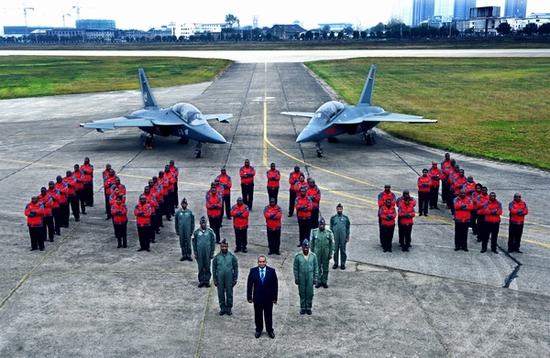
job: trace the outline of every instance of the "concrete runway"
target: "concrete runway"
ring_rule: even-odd
[[[78,122],[124,114],[140,105],[138,92],[96,94],[0,101],[1,158],[0,165],[1,224],[4,241],[0,271],[0,356],[114,356],[201,356],[205,357],[300,356],[546,356],[550,355],[550,221],[547,217],[549,172],[455,155],[465,171],[494,190],[505,208],[515,192],[520,191],[530,207],[521,254],[479,254],[480,245],[470,236],[470,252],[454,252],[453,231],[449,212],[441,211],[416,219],[411,252],[400,252],[394,239],[394,253],[385,255],[379,247],[375,200],[385,183],[391,183],[396,190],[415,188],[417,174],[433,160],[442,160],[443,152],[395,139],[380,132],[376,146],[366,147],[359,137],[342,137],[337,144],[324,144],[326,158],[316,158],[313,144],[297,145],[294,140],[307,121],[279,115],[284,110],[310,111],[331,97],[301,64],[233,64],[216,82],[154,91],[163,106],[189,99],[205,113],[232,112],[235,117],[230,125],[212,124],[232,143],[225,145],[203,145],[203,159],[193,159],[193,145],[178,145],[175,138],[157,139],[154,151],[142,151],[138,130],[127,129],[103,134],[78,128]],[[204,193],[223,164],[234,180],[233,200],[240,195],[238,169],[247,157],[257,169],[255,200],[249,227],[249,253],[239,254],[240,276],[235,291],[234,316],[219,317],[215,289],[196,289],[196,263],[180,263],[177,239],[169,222],[150,253],[136,252],[137,238],[134,222],[129,223],[130,248],[117,250],[110,223],[104,220],[102,195],[99,189],[103,167],[109,161],[117,171],[128,190],[128,204],[132,207],[146,182],[172,158],[180,168],[180,198],[186,196],[197,218],[205,214]],[[245,300],[246,276],[259,254],[268,252],[262,210],[266,202],[265,171],[270,162],[276,162],[285,180],[296,163],[314,177],[322,189],[322,214],[328,218],[339,201],[352,221],[352,236],[348,250],[350,260],[347,271],[330,270],[329,289],[317,289],[312,316],[299,316],[299,299],[292,275],[292,261],[297,241],[297,219],[284,217],[282,256],[269,257],[268,262],[279,274],[279,303],[274,309],[275,341],[264,336],[254,340],[253,308]],[[69,229],[43,252],[29,252],[28,233],[22,212],[31,195],[36,195],[41,186],[82,160],[88,155],[96,168],[96,206]],[[279,196],[283,210],[288,207],[287,185],[283,184]],[[503,218],[499,246],[506,248],[507,220]],[[232,225],[224,220],[223,235],[234,243]],[[501,288],[520,262],[519,272],[508,288]]]
[[[207,51],[201,50],[177,51],[155,50],[150,51],[144,50],[115,50],[111,51],[99,50],[95,51],[91,50],[8,50],[0,51],[0,56],[19,55],[42,56],[110,56],[151,57],[181,57],[226,59],[242,63],[301,63],[310,61],[344,59],[362,57],[427,57],[442,58],[457,57],[484,58],[507,57],[550,57],[550,49],[424,49],[352,50],[338,49],[336,50],[220,50],[211,50]]]

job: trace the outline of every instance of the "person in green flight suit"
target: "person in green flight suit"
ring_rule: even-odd
[[[302,251],[295,255],[293,268],[294,272],[295,284],[298,285],[300,301],[300,314],[305,314],[312,315],[312,302],[314,294],[313,286],[317,284],[318,278],[318,264],[316,254],[309,251],[309,243],[307,239],[302,242]]]
[[[176,211],[175,218],[175,229],[177,234],[179,238],[180,246],[182,254],[180,261],[192,261],[191,241],[191,237],[193,233],[195,226],[195,220],[193,212],[189,209],[187,207],[188,204],[186,198],[183,198],[181,204],[181,208]]]
[[[333,253],[334,243],[334,236],[331,230],[326,228],[326,223],[324,218],[320,218],[318,228],[312,230],[310,236],[310,241],[311,251],[316,255],[319,267],[319,279],[315,287],[318,288],[322,286],[328,289],[328,284],[329,262]]]
[[[228,251],[228,243],[224,238],[220,244],[220,251],[214,258],[212,262],[212,268],[214,285],[217,287],[220,310],[219,315],[232,315],[233,297],[233,288],[236,284],[238,279],[238,261],[236,256],[232,253]]]
[[[340,261],[340,268],[345,271],[345,265],[347,257],[346,250],[346,246],[349,241],[350,233],[350,222],[349,217],[343,214],[343,206],[340,202],[336,207],[337,214],[332,216],[330,220],[330,229],[334,235],[334,255],[333,260],[334,262],[333,269],[338,269],[338,264]]]
[[[210,287],[210,283],[211,273],[210,266],[213,256],[216,244],[214,231],[206,226],[206,219],[203,215],[200,220],[200,227],[194,232],[192,240],[194,255],[198,265],[198,278],[199,282],[198,287]]]

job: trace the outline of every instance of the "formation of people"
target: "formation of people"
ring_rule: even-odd
[[[49,181],[47,187],[41,187],[39,195],[32,197],[30,202],[25,207],[24,213],[27,218],[27,223],[31,244],[31,251],[37,250],[44,251],[45,247],[45,241],[54,242],[54,237],[61,234],[61,228],[69,228],[71,211],[75,222],[80,221],[80,214],[86,215],[86,207],[92,207],[94,204],[93,187],[93,177],[94,167],[90,163],[90,159],[86,157],[82,165],[76,164],[73,167],[73,171],[67,170],[64,177],[58,175],[54,181]]]
[[[175,230],[179,240],[182,261],[196,261],[198,269],[198,287],[209,287],[212,280],[217,289],[221,315],[232,315],[233,289],[238,279],[238,259],[235,253],[247,253],[249,220],[253,205],[256,171],[247,158],[239,171],[241,194],[232,206],[231,200],[232,180],[224,166],[212,182],[205,196],[206,217],[199,218],[199,226],[195,229],[195,216],[184,197],[178,206],[178,187],[179,171],[172,160],[155,176],[149,180],[134,209],[140,247],[138,251],[149,251],[163,225],[163,218],[168,221],[175,216]],[[415,216],[428,216],[431,210],[439,210],[439,188],[442,201],[451,211],[455,224],[455,251],[466,250],[469,228],[481,243],[481,252],[486,252],[490,240],[492,252],[496,253],[500,222],[503,209],[494,192],[488,193],[487,187],[477,183],[446,153],[440,168],[435,161],[430,169],[423,169],[417,180],[418,202],[406,189],[398,198],[387,184],[378,196],[379,239],[384,252],[391,252],[396,221],[398,226],[399,245],[403,251],[409,251],[412,241],[412,230]],[[312,314],[314,288],[328,288],[329,265],[332,258],[332,268],[346,270],[346,246],[350,238],[351,221],[343,212],[343,204],[338,204],[328,223],[320,215],[321,193],[313,178],[307,178],[297,165],[289,175],[289,197],[288,218],[296,214],[298,226],[298,246],[302,249],[294,256],[293,272],[300,299],[300,314]],[[81,212],[86,215],[86,206],[93,206],[93,168],[88,157],[82,166],[74,164],[74,171],[67,171],[64,179],[60,176],[41,189],[41,194],[32,198],[25,208],[31,241],[31,250],[43,249],[47,237],[52,242],[55,234],[60,235],[60,227],[69,227],[69,212],[72,211],[75,221],[79,221]],[[277,301],[277,278],[275,270],[267,266],[267,256],[259,255],[258,266],[250,270],[247,282],[247,300],[254,305],[256,330],[255,337],[259,337],[265,327],[269,336],[274,338],[271,316],[273,306]],[[106,220],[111,220],[119,248],[127,248],[128,210],[126,204],[126,189],[109,163],[103,172]],[[281,174],[274,162],[265,174],[268,203],[263,209],[267,235],[268,255],[280,255],[281,234],[283,211],[278,202]],[[508,252],[520,252],[524,221],[529,209],[517,192],[508,206],[510,216]],[[233,224],[235,243],[234,253],[229,250],[228,240],[221,237],[220,230],[224,217]],[[220,251],[215,255],[216,245],[220,245]]]
[[[503,214],[502,204],[497,199],[496,192],[489,192],[486,186],[475,182],[473,176],[466,176],[464,170],[459,165],[447,152],[439,168],[437,162],[432,162],[431,169],[423,168],[421,176],[417,179],[418,199],[418,216],[428,216],[429,210],[438,209],[439,190],[441,186],[441,195],[442,201],[451,212],[454,220],[454,251],[468,251],[468,233],[470,228],[481,244],[481,253],[487,252],[489,241],[491,252],[496,254],[501,218]],[[403,251],[408,251],[411,246],[411,236],[415,214],[416,200],[410,196],[410,192],[405,189],[399,199],[391,190],[391,185],[385,185],[384,190],[378,196],[378,210],[380,243],[384,252],[392,252],[392,244],[396,221],[398,226],[399,245]],[[527,205],[521,198],[521,194],[515,193],[512,201],[508,204],[509,218],[508,253],[521,253],[520,247],[525,217],[529,213]]]

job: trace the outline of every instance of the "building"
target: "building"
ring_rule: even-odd
[[[457,30],[462,33],[469,33],[481,36],[496,36],[498,33],[496,29],[501,22],[500,13],[500,7],[496,6],[489,6],[485,7],[476,7],[470,9],[470,19],[457,21]]]
[[[3,29],[4,33],[3,37],[20,37],[28,35],[38,30],[41,31],[45,31],[49,29],[51,29],[51,27],[47,27],[25,26],[4,26]]]
[[[453,18],[457,20],[465,20],[469,19],[470,11],[471,8],[475,8],[476,6],[476,0],[455,0],[454,5]]]
[[[506,0],[504,10],[504,17],[511,18],[525,18],[526,16],[527,0]]]
[[[413,25],[412,24],[412,16],[413,0],[395,0],[393,3],[392,14],[392,18],[401,22],[409,26]]]
[[[320,29],[326,28],[328,26],[329,29],[330,27],[330,31],[337,32],[338,32],[342,31],[347,28],[351,28],[354,26],[350,23],[322,23],[318,24]]]
[[[434,16],[439,17],[440,17],[442,22],[448,22],[452,20],[454,11],[454,0],[435,0],[434,7]]]
[[[412,26],[418,26],[421,22],[429,19],[434,16],[434,0],[413,0]]]
[[[272,36],[284,40],[293,39],[297,39],[301,33],[306,32],[306,30],[300,26],[296,24],[286,25],[288,24],[278,24],[271,27],[271,32]]]
[[[116,25],[114,20],[100,19],[77,19],[76,22],[76,29],[84,29],[105,30],[116,30]]]

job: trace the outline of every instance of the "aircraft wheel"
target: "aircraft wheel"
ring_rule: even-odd
[[[195,158],[200,158],[201,156],[201,151],[199,150],[200,151],[196,151],[195,154]]]

